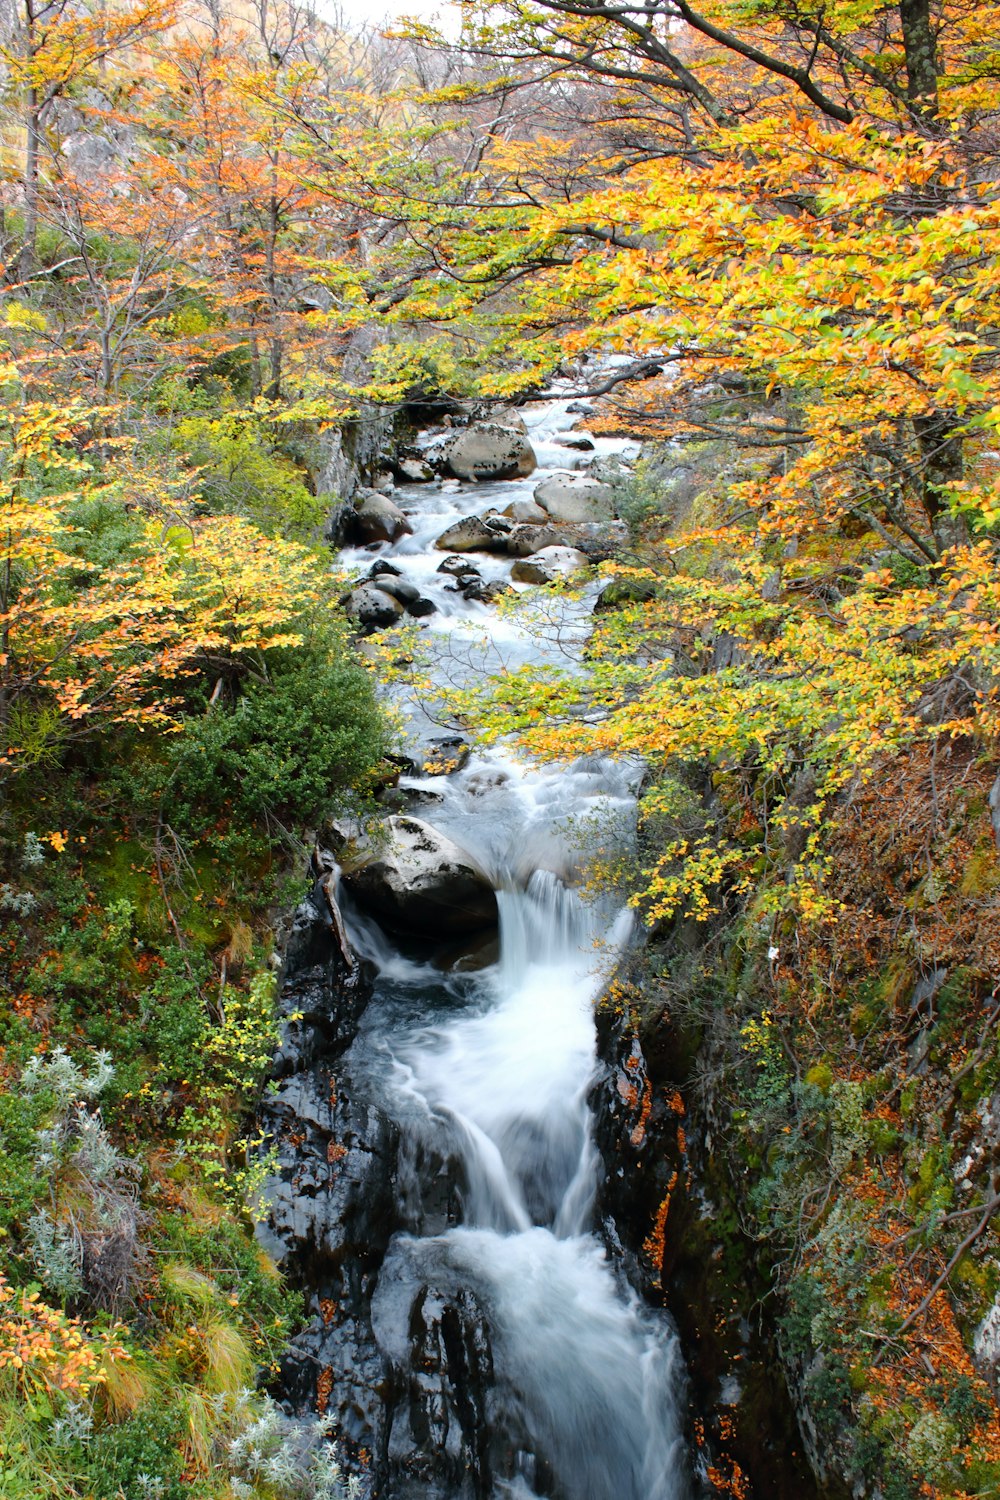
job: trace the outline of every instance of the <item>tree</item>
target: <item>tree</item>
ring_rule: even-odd
[[[566,189],[551,169],[568,158],[559,141],[496,142],[472,234],[442,213],[426,223],[443,271],[422,306],[456,304],[508,340],[505,377],[485,376],[481,390],[527,389],[567,354],[586,370],[611,353],[634,357],[580,387],[619,391],[618,408],[630,425],[669,437],[725,436],[745,455],[743,471],[710,511],[647,551],[641,581],[652,599],[599,626],[588,681],[499,683],[500,725],[520,724],[535,748],[575,754],[581,744],[642,752],[661,768],[709,754],[724,785],[760,800],[764,816],[805,823],[818,862],[818,822],[833,796],[885,752],[919,738],[996,734],[996,431],[1000,410],[996,246],[999,210],[992,155],[1000,96],[984,7],[855,5],[716,4],[703,13],[671,0],[649,8],[548,0],[486,12],[465,38],[486,59],[544,74],[614,81],[620,92],[605,112],[602,141],[631,121],[620,152],[600,154],[600,180]],[[718,846],[718,830],[693,849],[679,836],[648,878],[653,909],[708,911],[727,880],[749,881],[756,856]],[[793,783],[807,769],[812,787],[807,811],[785,805]],[[721,639],[729,666],[712,671]],[[580,728],[581,691],[591,723]]]

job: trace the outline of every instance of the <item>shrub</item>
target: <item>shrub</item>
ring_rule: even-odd
[[[189,722],[170,750],[174,771],[170,796],[185,825],[204,825],[204,808],[218,808],[227,799],[250,818],[291,808],[300,823],[319,816],[369,781],[385,747],[385,729],[369,675],[335,638],[281,654],[267,681],[254,681],[229,713],[218,707]]]

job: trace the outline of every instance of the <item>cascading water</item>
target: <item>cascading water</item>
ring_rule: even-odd
[[[481,1409],[461,1414],[463,1429],[479,1425],[483,1451],[501,1449],[472,1479],[421,1481],[420,1423],[389,1424],[385,1462],[406,1459],[406,1480],[384,1482],[379,1500],[415,1497],[552,1496],[562,1500],[680,1500],[689,1488],[681,1419],[684,1370],[669,1321],[639,1304],[594,1231],[592,1216],[599,1164],[588,1101],[597,1067],[593,1004],[630,932],[631,919],[607,900],[583,898],[565,882],[588,827],[627,829],[634,805],[635,768],[589,759],[562,771],[533,768],[500,753],[475,756],[456,775],[404,778],[403,786],[421,797],[420,816],[474,855],[495,881],[500,909],[500,961],[474,974],[448,974],[406,955],[345,897],[344,914],[353,946],[379,969],[376,987],[344,1064],[343,1075],[383,1109],[400,1135],[393,1234],[371,1284],[371,1329],[398,1389],[417,1390],[423,1378],[413,1313],[432,1300],[449,1362],[478,1360],[485,1372]],[[498,660],[524,660],[538,651],[527,631],[446,590],[432,541],[459,514],[524,497],[534,481],[434,490],[412,487],[398,493],[415,533],[383,552],[439,606],[429,630],[448,649],[449,671],[477,671]],[[539,459],[566,465],[566,454],[546,441],[567,419],[558,403],[528,417]],[[556,642],[561,653],[585,640],[587,603],[566,606]],[[430,1448],[453,1443],[453,1430],[444,1421],[422,1439]],[[485,576],[506,576],[509,560],[475,558]],[[439,1200],[443,1162],[453,1184],[445,1210]],[[485,1327],[486,1353],[467,1329]],[[420,732],[420,709],[410,704],[412,726]],[[373,562],[369,551],[346,561]]]

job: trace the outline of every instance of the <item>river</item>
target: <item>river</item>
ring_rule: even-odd
[[[475,972],[446,972],[393,940],[339,892],[350,943],[377,971],[373,990],[332,1085],[374,1102],[396,1141],[388,1242],[372,1261],[361,1295],[370,1302],[370,1355],[383,1363],[391,1389],[410,1393],[388,1403],[381,1431],[373,1437],[359,1416],[355,1437],[374,1446],[377,1500],[553,1497],[557,1500],[680,1500],[688,1494],[690,1463],[683,1435],[684,1369],[673,1325],[634,1295],[593,1219],[599,1170],[590,1101],[597,1068],[594,1004],[622,948],[634,939],[631,916],[609,897],[583,897],[568,881],[589,838],[628,840],[633,825],[638,767],[592,758],[556,768],[534,766],[505,748],[475,754],[452,775],[402,778],[417,815],[474,855],[499,891],[499,954]],[[583,649],[595,587],[575,602],[549,600],[550,629],[544,636],[451,590],[433,541],[452,521],[529,497],[539,480],[572,467],[577,457],[552,440],[573,424],[562,401],[524,411],[540,468],[530,479],[486,484],[413,485],[395,491],[414,533],[377,550],[438,607],[424,627],[435,675],[452,682],[554,653],[563,661]],[[415,1330],[431,1299],[440,1338],[442,1375]],[[400,703],[407,734],[417,745],[434,727],[416,699]],[[510,558],[475,553],[469,560],[487,580],[509,577]],[[333,1354],[332,1400],[351,1410],[350,1383]],[[628,450],[621,440],[596,439],[598,455]],[[344,565],[371,566],[369,551],[343,554]],[[441,1413],[453,1386],[456,1414]],[[479,1360],[476,1379],[464,1367]]]

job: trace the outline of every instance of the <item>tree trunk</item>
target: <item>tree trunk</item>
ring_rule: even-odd
[[[963,444],[961,436],[954,431],[957,421],[955,413],[936,411],[914,419],[914,428],[922,458],[922,501],[931,525],[939,555],[949,549],[967,544],[970,538],[966,519],[953,510],[949,488],[960,483],[964,474]]]
[[[907,78],[907,95],[928,120],[936,115],[938,99],[937,93],[938,67],[936,43],[931,20],[930,0],[900,0],[899,10],[902,29]]]
[[[24,210],[23,237],[17,265],[18,280],[24,282],[30,278],[35,268],[38,221],[39,165],[41,125],[36,88],[32,84],[25,91],[25,112],[26,146],[24,179],[22,183]]]

